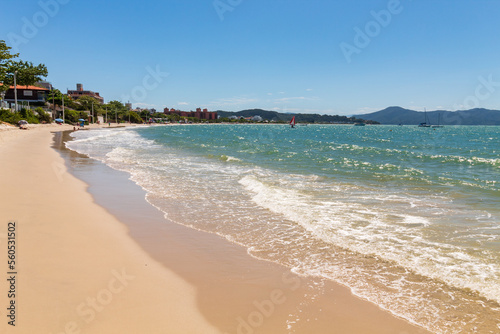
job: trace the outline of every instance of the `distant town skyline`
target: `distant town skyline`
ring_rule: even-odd
[[[474,1],[389,0],[361,1],[235,0],[185,1],[181,0],[128,2],[114,0],[103,2],[91,0],[84,3],[68,0],[29,0],[21,2],[5,2],[0,13],[0,37],[26,60],[47,65],[50,75],[45,79],[62,92],[74,89],[76,82],[100,94],[106,101],[117,100],[142,108],[194,110],[198,107],[214,110],[236,111],[257,108],[281,112],[350,115],[367,113],[394,106],[417,110],[452,110],[477,108],[500,109],[500,64],[498,60],[500,37],[496,32],[500,3],[492,0]]]

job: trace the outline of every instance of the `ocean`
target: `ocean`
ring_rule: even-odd
[[[145,189],[147,201],[163,212],[169,220],[200,230],[217,234],[248,249],[248,253],[257,258],[278,263],[301,275],[321,277],[348,286],[355,295],[435,333],[500,333],[500,127],[472,126],[449,126],[442,128],[419,128],[415,126],[379,126],[319,125],[299,126],[293,129],[286,125],[256,125],[179,125],[80,131],[72,133],[73,141],[67,142],[68,148],[103,162],[115,169],[128,172],[132,180]]]

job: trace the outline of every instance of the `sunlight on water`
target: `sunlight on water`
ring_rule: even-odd
[[[174,221],[201,230],[216,233],[247,248],[252,256],[278,262],[301,274],[318,276],[337,281],[351,288],[354,293],[412,322],[439,333],[497,333],[500,322],[500,187],[498,183],[500,176],[500,129],[495,127],[447,127],[436,130],[413,127],[379,126],[311,126],[294,129],[278,125],[205,126],[196,125],[76,132],[68,147],[131,174],[132,179],[147,191],[147,200]]]

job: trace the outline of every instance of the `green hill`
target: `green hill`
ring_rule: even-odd
[[[294,115],[298,123],[304,122],[305,123],[345,123],[364,122],[370,124],[375,123],[373,122],[353,117],[334,115],[307,114],[297,113],[298,114],[281,113],[273,111],[258,109],[249,109],[236,112],[222,111],[218,110],[217,113],[222,118],[233,116],[248,118],[246,117],[261,116],[264,120],[280,122],[290,122],[290,121]]]
[[[454,112],[443,110],[427,111],[427,115],[428,123],[435,125],[439,121],[441,125],[500,125],[500,110],[494,110],[475,108],[477,109],[463,110]],[[399,107],[389,107],[385,109],[374,113],[355,115],[357,117],[368,119],[384,124],[392,124],[417,125],[425,121],[425,116],[424,112],[406,109]]]

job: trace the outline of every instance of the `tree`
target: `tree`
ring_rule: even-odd
[[[92,122],[97,122],[97,116],[103,114],[103,111],[102,106],[98,100],[90,96],[83,95],[76,99],[75,103],[77,106],[76,110],[84,111],[88,111],[93,112],[93,113],[89,115],[94,117],[92,117]]]
[[[11,59],[18,57],[18,54],[11,54],[9,50],[12,48],[7,46],[4,40],[0,40],[0,82],[6,83],[6,78],[8,71],[9,63]],[[6,84],[0,86],[0,91],[5,91],[10,87]]]
[[[118,122],[122,121],[124,122],[128,122],[128,109],[124,104],[119,101],[114,100],[109,102],[104,106],[108,106],[108,115],[109,119],[113,120],[115,117],[115,113],[117,114]]]
[[[101,106],[99,101],[97,99],[90,96],[82,95],[75,101],[77,105],[79,105],[80,106],[76,109],[90,111],[92,110],[92,106],[93,104],[94,111],[99,110],[100,110]]]
[[[18,85],[32,85],[37,82],[42,80],[48,73],[46,66],[44,64],[34,65],[30,62],[20,60],[18,61],[9,61],[7,68],[7,73],[4,79],[4,84],[11,86],[14,85],[14,74],[17,70],[16,80]]]
[[[47,101],[50,103],[55,102],[53,103],[60,106],[62,105],[62,101],[64,98],[64,105],[67,107],[75,109],[79,106],[68,96],[63,94],[60,90],[56,89],[52,89],[47,95]]]
[[[0,40],[0,82],[4,83],[0,87],[0,91],[7,91],[14,83],[14,74],[17,70],[16,81],[18,85],[31,85],[40,80],[48,74],[45,64],[33,65],[33,63],[21,60],[16,61],[12,60],[20,55],[18,54],[10,54],[11,47],[7,46],[4,40]]]
[[[159,118],[166,119],[167,117],[168,116],[163,113],[162,113],[157,112],[153,114],[152,117],[155,118]]]
[[[176,114],[171,114],[167,116],[168,120],[171,122],[176,122],[180,120],[181,119],[180,115]]]
[[[19,54],[10,54],[11,47],[7,46],[4,40],[0,40],[0,81],[4,84],[0,87],[0,91],[7,91],[14,83],[14,74],[17,70],[16,80],[19,85],[31,85],[40,80],[48,74],[47,68],[44,64],[34,65],[30,62],[21,60],[14,61],[13,59],[18,58]]]
[[[143,121],[141,117],[135,112],[131,111],[129,111],[130,115],[130,122],[133,123],[143,123]]]
[[[111,109],[121,111],[126,111],[127,109],[124,104],[123,104],[119,101],[113,100],[108,103],[108,105],[110,108]]]
[[[47,95],[47,101],[51,104],[53,100],[55,105],[62,105],[62,101],[63,95],[58,89],[54,89],[50,91],[49,92]],[[66,100],[65,101],[66,103]]]
[[[86,120],[88,116],[85,112],[81,111],[70,110],[66,110],[65,113],[65,121],[68,123],[77,123],[78,121],[78,119],[84,119]]]

